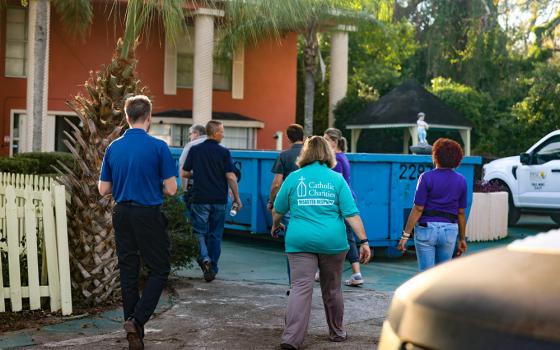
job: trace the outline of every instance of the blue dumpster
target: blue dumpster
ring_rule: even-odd
[[[393,247],[398,242],[410,211],[413,205],[413,199],[418,178],[421,173],[433,168],[431,156],[388,154],[354,154],[348,153],[351,166],[351,185],[356,194],[359,209],[371,245],[377,247]],[[269,234],[272,220],[266,206],[273,176],[271,168],[278,155],[276,151],[238,151],[232,151],[235,166],[241,171],[241,179],[239,183],[239,189],[244,208],[234,217],[227,215],[225,228],[259,234]],[[481,157],[465,157],[457,171],[467,178],[469,210],[472,199],[472,191],[475,165],[481,164]],[[181,149],[172,149],[173,155],[178,159]]]

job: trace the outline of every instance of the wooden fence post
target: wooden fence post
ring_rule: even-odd
[[[42,191],[43,214],[44,242],[47,258],[46,256],[48,279],[48,283],[50,298],[50,303],[51,311],[56,311],[61,308],[59,268],[58,267],[57,240],[55,230],[54,214],[53,210],[52,201],[53,193],[46,189]]]
[[[67,227],[66,206],[66,194],[64,186],[60,185],[54,185],[56,219],[56,232],[58,247],[59,266],[61,291],[62,315],[68,315],[72,314],[72,300],[71,291],[70,268]]]
[[[38,264],[37,237],[37,222],[35,214],[35,206],[33,202],[31,185],[28,180],[25,190],[25,231],[27,255],[28,275],[29,301],[31,310],[41,309],[40,296],[40,290]]]
[[[22,310],[21,275],[20,272],[20,246],[18,230],[18,218],[15,191],[12,185],[6,187],[6,210],[7,230],[8,252],[9,275],[11,310],[13,312],[17,312]]]

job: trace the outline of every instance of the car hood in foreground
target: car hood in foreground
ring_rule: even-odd
[[[560,349],[560,279],[557,274],[560,263],[560,229],[512,243],[508,246],[457,259],[422,273],[405,283],[396,291],[389,313],[388,322],[401,340],[410,342],[418,346],[433,349]]]

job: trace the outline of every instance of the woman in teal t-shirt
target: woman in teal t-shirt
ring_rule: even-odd
[[[283,183],[274,202],[272,234],[283,228],[281,220],[285,213],[290,212],[290,223],[285,238],[285,248],[288,255],[292,279],[292,286],[288,301],[286,316],[286,325],[282,338],[281,349],[297,349],[302,344],[308,327],[315,272],[320,268],[320,282],[329,332],[329,340],[337,342],[346,340],[346,333],[343,326],[343,300],[341,286],[341,279],[344,260],[348,249],[348,245],[344,220],[350,225],[360,240],[360,259],[364,264],[369,261],[371,254],[363,224],[351,192],[344,178],[330,169],[336,165],[335,157],[325,138],[318,136],[314,136],[306,140],[297,164],[301,168],[290,174]]]

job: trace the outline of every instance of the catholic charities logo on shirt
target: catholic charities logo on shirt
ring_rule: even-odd
[[[300,176],[299,181],[297,188],[298,206],[327,206],[334,205],[335,193],[334,195],[335,188],[330,182],[328,183],[317,182],[313,181],[306,184],[304,181],[306,179]]]

